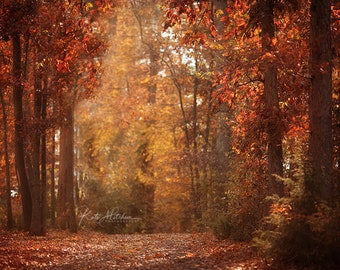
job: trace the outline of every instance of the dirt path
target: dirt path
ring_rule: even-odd
[[[232,269],[236,270],[251,269],[267,269],[267,262],[255,253],[247,244],[228,241],[219,241],[209,234],[156,234],[142,235],[138,234],[132,235],[108,235],[92,232],[81,232],[77,234],[70,234],[63,232],[50,232],[46,237],[32,237],[22,233],[10,233],[0,232],[0,269],[177,269],[183,270],[200,269]]]

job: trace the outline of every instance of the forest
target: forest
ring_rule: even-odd
[[[37,0],[0,0],[0,269],[338,269],[340,262],[340,0]]]

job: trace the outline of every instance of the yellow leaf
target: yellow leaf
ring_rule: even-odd
[[[144,83],[142,84],[147,83],[150,81],[150,78],[148,77],[141,81],[141,83]]]
[[[215,13],[216,17],[220,17],[219,16],[224,14],[223,10],[222,9],[218,9],[218,11],[217,9]]]
[[[88,1],[85,5],[85,10],[87,11],[91,9],[92,7],[93,9],[93,4],[89,2]]]

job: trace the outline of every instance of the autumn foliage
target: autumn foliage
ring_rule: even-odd
[[[336,261],[338,244],[334,241],[339,217],[339,49],[339,5],[337,1],[211,0],[124,1],[94,0],[78,1],[2,0],[0,6],[0,63],[1,123],[0,178],[5,180],[0,183],[0,221],[3,226],[21,228],[33,235],[44,235],[52,228],[66,229],[75,232],[88,229],[111,233],[196,232],[213,231],[218,238],[230,238],[241,241],[254,241],[270,258],[309,264]]]

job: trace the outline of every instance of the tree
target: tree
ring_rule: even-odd
[[[76,99],[89,96],[99,77],[96,73],[97,61],[92,61],[104,48],[101,37],[95,29],[94,21],[99,11],[112,5],[111,1],[96,1],[96,3],[88,2],[85,6],[82,1],[60,1],[18,0],[14,1],[4,1],[0,7],[0,39],[6,41],[11,41],[12,50],[11,54],[12,60],[13,103],[15,123],[15,158],[17,177],[19,183],[24,217],[24,226],[31,234],[40,235],[45,234],[47,206],[47,137],[50,126],[54,130],[58,129],[58,123],[62,128],[62,145],[68,147],[69,143],[64,143],[65,139],[74,139],[67,136],[64,138],[65,130],[70,127],[58,118],[56,113],[59,108],[59,116],[64,120],[63,116],[73,124],[71,114]],[[65,181],[73,177],[73,167],[70,169],[66,163],[61,167],[67,171]],[[67,149],[66,156],[73,155],[73,149]],[[73,189],[66,185],[67,191],[73,193]],[[71,201],[72,195],[67,195],[66,197]],[[66,93],[69,89],[72,94]],[[90,17],[94,20],[84,19]],[[48,110],[53,106],[53,111]],[[73,161],[68,163],[73,166]],[[70,103],[65,101],[69,98]],[[54,209],[54,198],[52,205]]]
[[[283,195],[283,186],[281,182],[277,180],[275,175],[282,177],[283,175],[283,154],[282,143],[284,131],[284,126],[282,120],[282,112],[280,108],[278,76],[277,58],[275,45],[277,42],[275,26],[275,14],[284,11],[297,9],[297,2],[294,0],[279,1],[269,0],[258,0],[250,8],[250,17],[247,28],[251,28],[255,26],[259,25],[262,31],[261,35],[263,58],[264,101],[265,105],[264,119],[263,120],[266,128],[268,149],[267,151],[268,167],[268,178],[270,190],[269,192],[281,196]]]
[[[12,229],[14,225],[11,198],[11,184],[10,177],[11,179],[10,168],[9,150],[8,141],[8,122],[7,124],[8,119],[7,115],[5,99],[4,98],[4,89],[0,89],[0,103],[1,103],[3,118],[2,116],[3,124],[3,142],[4,146],[5,166],[5,170],[6,192],[6,205],[7,223],[7,227],[8,229]]]
[[[338,264],[339,248],[338,240],[335,236],[338,230],[339,218],[339,208],[338,201],[334,196],[337,188],[332,181],[337,167],[332,165],[333,155],[336,151],[336,146],[333,150],[332,123],[332,62],[330,11],[330,1],[311,1],[308,6],[310,17],[308,17],[309,29],[308,36],[304,37],[309,40],[309,70],[308,99],[309,125],[304,128],[309,131],[307,143],[308,149],[298,162],[302,163],[304,167],[298,174],[282,180],[289,192],[281,199],[273,198],[270,214],[266,218],[265,231],[259,230],[261,240],[259,245],[277,260],[292,260],[299,264],[317,264],[323,267],[330,268],[334,267],[333,263]]]
[[[23,95],[21,59],[21,45],[20,34],[17,32],[12,33],[13,59],[13,75],[14,79],[13,94],[14,111],[15,119],[15,159],[18,181],[20,184],[21,189],[22,203],[24,218],[24,223],[25,229],[29,229],[31,223],[32,207],[32,200],[29,187],[29,182],[28,177],[26,173],[25,162],[24,146],[23,133],[23,124],[24,120],[23,115],[22,95]]]
[[[332,139],[332,68],[330,14],[330,0],[312,0],[310,7],[311,20],[310,23],[310,50],[311,60],[310,64],[312,88],[310,96],[309,110],[310,116],[310,132],[309,151],[312,175],[311,191],[315,199],[332,203],[333,199],[333,189],[332,174],[333,170],[332,157],[333,152]]]
[[[59,112],[60,130],[60,162],[57,203],[57,222],[60,228],[76,232],[77,228],[75,203],[74,164],[74,112],[76,104],[82,99],[90,97],[99,77],[97,74],[97,67],[100,63],[99,60],[95,61],[94,58],[99,57],[104,50],[104,42],[101,35],[102,34],[98,28],[98,23],[90,24],[90,18],[95,19],[95,16],[101,7],[100,3],[95,7],[91,4],[84,10],[81,3],[75,1],[71,6],[64,2],[63,7],[67,12],[60,13],[59,22],[62,26],[58,35],[58,39],[62,42],[56,42],[58,47],[56,80],[54,85],[59,96],[57,100]]]
[[[77,232],[77,225],[75,209],[74,194],[74,104],[68,100],[64,107],[64,120],[61,125],[60,132],[60,167],[58,191],[58,204],[57,208],[58,220],[58,224],[61,229],[69,229],[73,232]]]
[[[262,46],[264,57],[264,94],[266,119],[263,120],[266,122],[266,128],[268,139],[268,148],[267,153],[268,157],[268,168],[270,192],[275,193],[282,197],[283,194],[283,184],[277,180],[274,175],[283,176],[283,171],[282,132],[281,115],[279,105],[279,100],[277,76],[277,68],[274,57],[275,52],[274,51],[273,44],[275,36],[274,11],[274,0],[268,0],[263,2],[261,6],[263,11],[261,22],[262,36]]]
[[[44,218],[43,213],[42,188],[41,181],[40,166],[41,162],[40,158],[41,148],[41,133],[40,128],[38,124],[41,120],[41,115],[42,87],[41,75],[35,72],[34,77],[35,77],[34,90],[34,100],[33,104],[34,116],[35,128],[32,133],[32,156],[27,158],[29,164],[28,169],[31,173],[30,180],[30,191],[32,199],[32,218],[30,226],[30,230],[31,234],[36,235],[41,235],[45,234],[45,231],[43,219]]]
[[[283,139],[288,125],[287,118],[294,118],[284,105],[300,100],[305,93],[300,93],[301,97],[295,98],[296,91],[292,100],[287,93],[278,89],[291,90],[291,86],[287,85],[288,77],[297,76],[299,69],[294,67],[293,61],[282,61],[283,55],[291,50],[288,45],[283,46],[284,41],[278,40],[284,35],[289,17],[287,11],[296,9],[296,1],[230,1],[228,5],[224,6],[225,12],[217,10],[213,14],[222,14],[220,25],[217,30],[224,28],[223,34],[219,36],[212,24],[208,7],[201,21],[198,13],[211,1],[169,1],[166,26],[171,26],[175,24],[184,24],[183,13],[189,22],[195,26],[198,22],[204,22],[209,34],[216,37],[213,42],[204,44],[214,49],[217,56],[220,49],[224,66],[213,70],[216,79],[214,82],[218,89],[214,94],[222,106],[227,105],[231,111],[230,117],[224,119],[230,126],[232,140],[228,160],[232,164],[229,168],[227,175],[229,179],[225,194],[228,194],[227,203],[232,215],[241,222],[235,230],[241,231],[242,224],[249,228],[248,232],[242,234],[250,236],[252,230],[251,226],[258,226],[262,217],[268,212],[268,204],[265,199],[267,195],[278,194],[280,197],[283,193],[283,185],[276,178],[283,175]],[[198,40],[205,32],[201,31],[196,35],[190,35]],[[299,66],[306,67],[299,53]],[[214,1],[215,6],[223,6],[220,1]],[[279,31],[275,31],[275,26],[283,27]],[[293,39],[295,45],[295,37],[290,34],[289,39]],[[262,48],[257,45],[262,43]],[[276,14],[281,15],[274,18]]]

